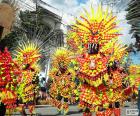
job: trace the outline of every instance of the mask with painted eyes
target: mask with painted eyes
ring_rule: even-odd
[[[117,71],[117,66],[118,68],[117,63],[116,61],[113,61],[111,67],[111,69],[115,71],[116,69]]]
[[[99,44],[97,43],[89,43],[88,46],[88,53],[91,54],[98,54],[99,48]]]
[[[64,66],[64,62],[61,62],[57,65],[59,65],[59,70],[62,72],[60,73],[65,73],[66,69],[65,64]]]
[[[64,62],[61,62],[57,65],[59,65],[59,68],[63,68],[64,66]]]

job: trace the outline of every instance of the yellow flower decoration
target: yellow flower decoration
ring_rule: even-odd
[[[58,68],[60,67],[60,65],[66,66],[66,68],[69,64],[71,60],[70,56],[71,57],[72,56],[72,52],[70,52],[70,51],[66,49],[61,47],[61,48],[56,49],[56,50],[52,56],[52,66]]]

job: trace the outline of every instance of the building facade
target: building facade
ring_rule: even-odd
[[[48,75],[50,67],[50,63],[51,59],[50,60],[51,55],[55,50],[55,49],[59,47],[63,47],[64,45],[64,34],[62,30],[61,29],[61,25],[62,17],[61,17],[58,15],[40,6],[38,7],[38,11],[42,14],[44,15],[40,15],[40,17],[46,26],[48,26],[48,28],[49,30],[47,34],[46,34],[48,37],[46,41],[47,41],[45,45],[46,45],[45,48],[44,48],[47,53],[46,55],[46,59],[45,64],[43,68],[44,73],[47,75]],[[47,77],[48,79],[48,76]]]

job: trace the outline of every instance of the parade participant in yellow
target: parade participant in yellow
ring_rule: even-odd
[[[38,63],[41,57],[41,52],[40,54],[41,49],[39,47],[37,43],[31,41],[29,42],[24,42],[20,45],[19,45],[15,51],[14,56],[15,54],[15,59],[14,59],[18,64],[19,65],[21,70],[22,70],[22,76],[21,81],[18,85],[18,92],[20,99],[21,97],[22,103],[27,104],[28,107],[31,114],[35,113],[34,112],[35,101],[35,97],[38,89],[37,81],[36,83],[37,78],[37,74],[40,70],[40,65]]]
[[[52,83],[49,91],[50,93],[51,98],[53,99],[51,104],[55,106],[61,111],[63,111],[64,116],[68,111],[68,102],[74,101],[72,100],[75,99],[75,95],[74,90],[76,89],[76,85],[74,81],[75,77],[75,73],[74,69],[72,69],[70,65],[71,63],[71,59],[72,53],[66,49],[64,48],[58,48],[54,53],[52,56],[52,59],[50,72],[49,74],[52,80]]]
[[[91,11],[89,12],[85,9],[84,8],[85,14],[80,15],[80,18],[77,18],[75,23],[71,26],[71,30],[68,33],[67,44],[68,42],[69,48],[73,51],[74,51],[76,57],[79,64],[79,68],[78,77],[81,81],[81,86],[79,99],[80,99],[79,105],[84,111],[84,116],[90,116],[92,115],[91,111],[96,112],[96,116],[110,116],[113,112],[109,109],[113,109],[115,116],[120,116],[120,113],[119,102],[122,98],[122,96],[124,92],[122,88],[122,82],[123,76],[121,72],[122,70],[120,67],[119,63],[120,63],[125,53],[126,48],[119,44],[118,42],[118,38],[120,29],[117,28],[117,26],[116,17],[111,14],[113,13],[109,12],[108,13],[108,8],[104,13],[101,6],[99,6],[97,11],[96,13],[94,9],[91,5]],[[115,107],[113,107],[113,104],[115,104]]]
[[[140,65],[137,65],[131,64],[129,68],[129,71],[130,75],[129,73],[128,78],[130,81],[130,85],[132,89],[132,98],[133,106],[136,99],[136,97],[139,93],[138,94],[139,90],[140,78]]]

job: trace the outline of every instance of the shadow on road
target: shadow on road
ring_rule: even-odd
[[[78,114],[79,114],[79,111],[69,111],[67,114],[67,115]]]
[[[37,114],[37,116],[62,116],[62,113],[61,115],[59,114],[52,114],[54,115],[47,114],[49,115],[45,114],[47,115]],[[82,111],[70,111],[66,114],[69,115],[76,114],[80,114],[78,113]]]
[[[53,115],[47,114],[49,115],[45,114],[47,115],[38,114],[35,116],[57,116],[57,114]]]

